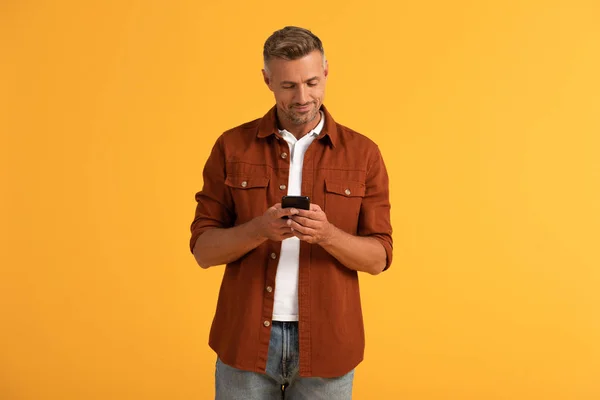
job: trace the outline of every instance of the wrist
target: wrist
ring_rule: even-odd
[[[339,234],[340,231],[332,224],[328,222],[328,227],[326,231],[326,233],[321,241],[320,245],[323,247],[331,246],[334,242],[335,244],[336,239]]]
[[[261,240],[265,240],[268,238],[265,232],[263,220],[263,216],[258,216],[248,222],[249,228],[249,235],[253,238]]]

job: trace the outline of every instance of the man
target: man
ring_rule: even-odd
[[[276,105],[263,117],[229,130],[219,137],[204,168],[204,187],[196,196],[197,204],[190,245],[197,263],[204,268],[227,263],[208,343],[218,355],[216,369],[216,399],[328,399],[351,399],[354,368],[363,360],[364,332],[357,271],[363,271],[375,275],[388,268],[393,260],[387,173],[378,147],[369,139],[336,122],[322,104],[329,70],[320,39],[304,28],[287,27],[273,33],[264,44],[264,82],[274,94]],[[311,198],[310,210],[281,208],[282,195],[302,195]]]

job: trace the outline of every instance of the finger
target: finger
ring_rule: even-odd
[[[295,208],[280,208],[278,211],[278,217],[280,218],[284,217],[298,214],[298,210]]]
[[[308,235],[304,235],[296,231],[294,231],[294,236],[305,242],[312,243],[314,242],[314,238],[312,236]]]
[[[285,235],[288,237],[294,236],[293,235],[294,230],[292,228],[288,227],[285,228],[280,231],[279,231],[281,235]]]
[[[289,222],[290,227],[295,231],[293,232],[300,232],[301,234],[314,236],[316,234],[316,230],[312,228],[301,225],[296,222],[292,220],[288,220]]]
[[[280,219],[276,221],[276,225],[275,226],[279,229],[289,229],[290,226],[289,221],[291,221],[291,219],[287,219]]]
[[[310,211],[314,211],[319,212],[317,211],[322,211],[321,207],[319,205],[312,203],[310,205]]]
[[[299,210],[297,216],[303,217],[309,219],[317,221],[322,221],[326,219],[326,218],[325,214],[321,211],[320,211]]]
[[[277,230],[278,233],[282,234],[287,233],[291,233],[293,229],[290,227],[286,225],[287,226],[282,227]]]
[[[300,209],[296,215],[307,218],[309,218],[315,214],[315,212],[313,211],[308,210],[304,210]]]
[[[277,203],[272,206],[268,208],[267,212],[265,213],[266,217],[267,215],[271,218],[279,218],[279,214],[281,209],[281,203]]]
[[[320,225],[320,221],[296,215],[296,216],[291,217],[288,221],[292,221],[302,226],[311,228],[315,229],[316,228]],[[289,223],[287,224],[291,226]]]

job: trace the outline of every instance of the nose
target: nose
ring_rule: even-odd
[[[300,85],[298,86],[297,99],[297,103],[302,105],[306,104],[308,99],[307,89],[304,85]]]

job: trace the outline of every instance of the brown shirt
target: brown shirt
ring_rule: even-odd
[[[198,237],[207,230],[214,228],[227,228],[242,224],[262,214],[285,195],[290,165],[287,144],[277,129],[276,110],[274,106],[264,117],[229,130],[219,137],[204,168],[204,187],[196,195],[197,205],[190,244],[192,250]],[[387,257],[386,270],[392,262],[392,245],[388,177],[379,149],[370,139],[335,122],[324,106],[325,124],[320,134],[307,149],[303,164],[301,194],[310,197],[312,203],[320,205],[333,225],[350,234],[375,238],[384,246]],[[321,247],[302,241],[300,249],[298,289],[300,376],[336,377],[347,373],[362,361],[364,352],[364,331],[357,272],[344,266]],[[268,240],[236,261],[226,265],[210,336],[209,343],[224,363],[240,369],[263,373],[266,367],[274,302],[274,286],[281,243]]]

